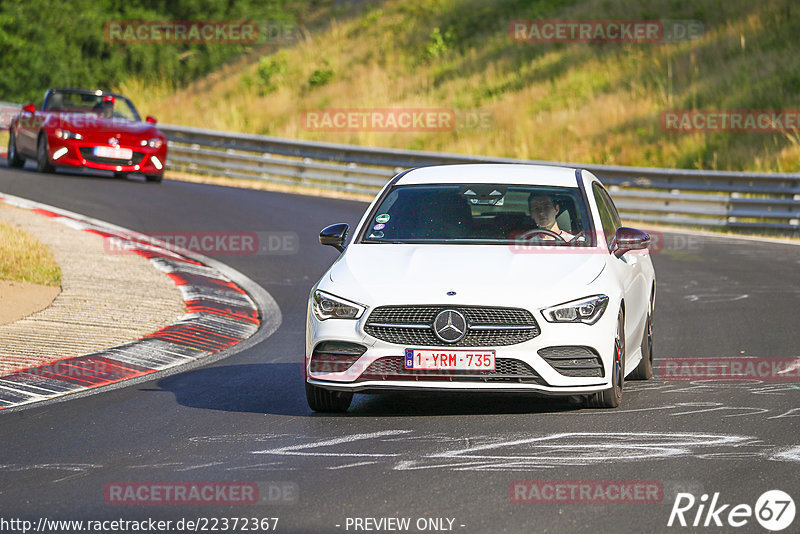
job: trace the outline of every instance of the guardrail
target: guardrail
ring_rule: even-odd
[[[22,106],[19,104],[7,102],[0,101],[0,129],[6,129],[9,127],[11,119],[16,116],[19,112]]]
[[[159,125],[170,141],[168,168],[192,173],[261,180],[356,193],[375,194],[393,175],[405,168],[438,164],[469,163],[525,163],[574,166],[576,164],[367,147],[352,145],[315,142],[166,125]],[[800,174],[728,172],[599,165],[578,165],[599,177],[611,190],[623,218],[629,221],[640,221],[682,226],[726,228],[741,231],[754,231],[800,236]]]

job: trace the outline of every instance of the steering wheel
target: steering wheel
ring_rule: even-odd
[[[531,239],[538,234],[542,234],[550,236],[554,238],[563,242],[567,241],[560,235],[550,230],[543,228],[537,228],[525,232],[518,238],[521,240],[526,240]]]

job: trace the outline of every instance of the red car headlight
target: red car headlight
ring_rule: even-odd
[[[152,138],[148,140],[142,140],[141,142],[141,146],[148,146],[151,148],[159,149],[164,144],[164,140],[160,138]]]
[[[71,139],[79,140],[83,138],[81,134],[61,129],[55,129],[54,133],[58,138],[66,140]]]

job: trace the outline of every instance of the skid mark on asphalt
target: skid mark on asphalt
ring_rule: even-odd
[[[800,446],[793,447],[777,451],[769,458],[773,460],[800,462]]]
[[[420,435],[411,430],[388,430],[379,432],[353,434],[326,440],[311,441],[299,435],[290,441],[294,444],[252,451],[252,454],[288,459],[273,466],[278,469],[295,464],[301,458],[313,461],[313,467],[304,464],[304,468],[345,469],[381,464],[392,470],[447,469],[461,471],[510,471],[625,462],[648,461],[663,459],[692,458],[714,459],[771,457],[773,453],[759,439],[749,436],[695,433],[649,433],[569,432],[541,435],[519,434],[504,436],[475,436],[463,437]],[[789,460],[800,461],[800,451],[796,458],[788,456]]]
[[[293,445],[258,451],[252,451],[252,454],[264,454],[294,456],[323,456],[346,457],[369,457],[373,456],[377,457],[396,456],[399,454],[378,453],[374,454],[359,452],[352,453],[344,452],[331,452],[313,451],[309,450],[361,441],[369,440],[386,436],[411,433],[411,430],[390,430],[370,433],[349,435],[322,441],[305,444]]]
[[[661,461],[681,462],[691,459],[714,461],[753,459],[800,463],[800,446],[768,444],[755,437],[746,435],[679,432],[564,432],[534,435],[526,433],[456,436],[441,434],[427,434],[414,430],[395,429],[383,431],[350,434],[322,440],[312,440],[306,434],[249,436],[257,446],[274,441],[275,447],[255,448],[248,453],[262,461],[248,462],[237,452],[234,459],[221,458],[213,462],[155,462],[150,465],[132,465],[125,467],[133,473],[141,473],[142,469],[168,467],[176,472],[209,471],[241,472],[343,470],[367,467],[398,471],[440,470],[478,472],[505,472],[556,469],[566,467]],[[0,465],[0,469],[8,472],[53,471],[54,482],[105,469],[103,465],[71,463],[26,465],[14,464]],[[191,441],[212,444],[225,442],[201,437]],[[240,443],[235,435],[225,436],[233,443]]]
[[[724,381],[726,382],[704,380],[690,381],[677,381],[669,382],[659,381],[657,378],[651,381],[626,381],[625,387],[627,392],[654,391],[661,393],[683,394],[692,393],[707,395],[716,395],[720,398],[727,398],[731,395],[739,393],[750,395],[772,395],[776,396],[787,395],[795,395],[798,390],[797,386],[785,383],[766,382],[758,380],[740,381]],[[619,409],[613,412],[619,413]]]

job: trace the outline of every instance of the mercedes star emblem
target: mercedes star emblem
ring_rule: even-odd
[[[451,309],[447,309],[440,312],[436,317],[433,323],[433,329],[436,337],[446,343],[455,343],[459,341],[466,335],[467,327],[467,323],[464,315],[457,311]]]

